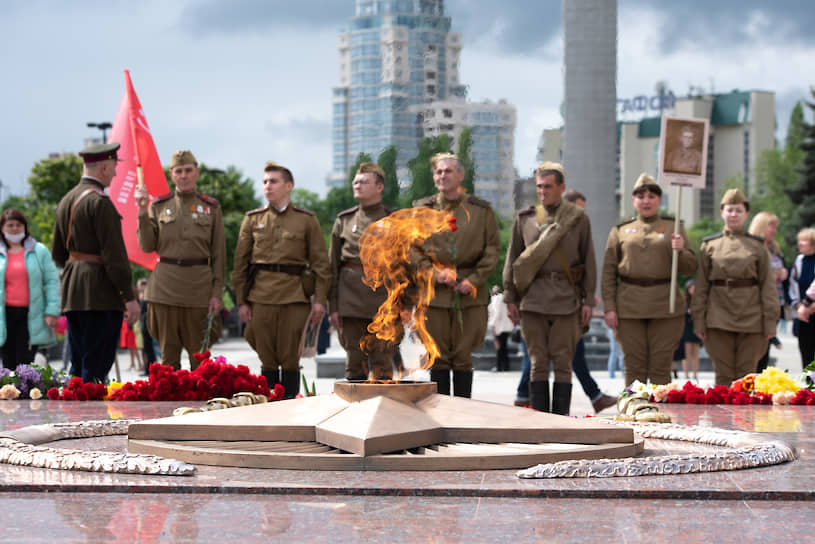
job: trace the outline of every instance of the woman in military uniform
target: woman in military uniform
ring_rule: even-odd
[[[766,351],[768,340],[775,335],[776,322],[780,308],[769,253],[762,238],[745,232],[744,226],[749,210],[749,203],[740,189],[731,189],[725,193],[721,203],[721,213],[725,226],[722,232],[705,238],[701,246],[692,310],[695,333],[704,341],[707,352],[713,360],[716,384],[729,386],[733,381],[755,371],[758,360]]]
[[[677,304],[672,313],[669,308],[672,250],[679,251],[678,271],[680,275],[691,275],[696,269],[696,260],[683,227],[674,235],[675,218],[658,215],[663,191],[650,175],[642,173],[636,182],[632,197],[637,216],[612,228],[606,245],[602,276],[602,294],[606,324],[615,331],[616,338],[623,351],[625,362],[625,380],[626,386],[636,380],[658,384],[670,382],[672,355],[683,333],[684,309],[679,288],[674,288]]]

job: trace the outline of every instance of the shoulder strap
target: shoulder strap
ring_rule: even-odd
[[[69,243],[71,238],[72,232],[72,224],[75,211],[80,201],[86,196],[92,192],[99,192],[93,188],[88,188],[81,193],[74,201],[72,205],[69,219],[68,232],[66,237],[65,248],[69,250]]]
[[[552,253],[555,257],[566,276],[574,291],[578,304],[582,303],[583,295],[581,291],[574,280],[567,262],[559,247],[555,247]]]

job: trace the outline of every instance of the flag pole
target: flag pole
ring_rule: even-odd
[[[676,303],[676,291],[678,271],[678,257],[679,251],[673,248],[672,252],[671,275],[669,307],[669,312],[674,314]],[[677,185],[676,198],[676,211],[673,234],[680,234],[680,229],[681,199],[682,193],[682,185]]]
[[[134,113],[133,105],[132,101],[129,101],[130,110],[129,114],[131,137],[133,143],[133,147],[136,158],[137,170],[137,183],[138,187],[145,187],[141,156],[136,135],[136,119]],[[130,80],[129,70],[125,70],[126,77],[128,82],[128,90],[132,89],[132,83]],[[143,206],[147,204],[148,199],[142,198],[138,202],[139,206]]]

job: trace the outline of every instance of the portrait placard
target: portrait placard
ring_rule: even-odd
[[[660,141],[659,174],[658,183],[664,185],[675,185],[698,188],[704,188],[706,181],[709,121],[705,119],[669,117],[662,117]]]

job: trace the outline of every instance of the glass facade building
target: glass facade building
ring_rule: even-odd
[[[355,0],[355,14],[346,30],[338,36],[340,84],[332,91],[332,170],[328,178],[329,187],[342,185],[347,178],[349,168],[361,151],[367,153],[375,160],[386,147],[393,145],[397,148],[397,174],[402,184],[410,181],[406,162],[416,155],[424,132],[413,106],[456,97],[464,98],[465,90],[458,77],[461,36],[451,30],[451,18],[444,15],[444,0]]]

